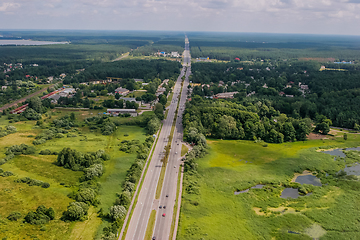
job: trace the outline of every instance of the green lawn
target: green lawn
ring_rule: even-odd
[[[360,224],[357,219],[360,212],[356,199],[360,198],[360,183],[356,181],[334,179],[331,175],[326,177],[325,173],[335,173],[346,165],[343,161],[334,161],[332,156],[315,151],[320,146],[329,147],[360,146],[360,136],[349,133],[349,138],[346,142],[341,138],[332,138],[328,140],[323,140],[278,144],[268,144],[267,148],[260,144],[248,141],[238,141],[208,140],[209,152],[204,158],[197,160],[198,166],[198,175],[185,175],[178,239],[307,239],[318,238],[325,233],[320,239],[359,239]],[[286,185],[299,186],[290,182],[296,172],[302,172],[308,170],[321,173],[321,179],[323,187],[307,186],[314,191],[311,196],[303,196],[296,199],[283,199],[279,197]],[[235,190],[244,190],[259,183],[267,185],[262,189],[252,189],[248,192],[234,195]],[[190,187],[196,190],[191,194],[186,189]],[[293,231],[300,234],[287,233]],[[349,159],[348,163],[356,161]]]

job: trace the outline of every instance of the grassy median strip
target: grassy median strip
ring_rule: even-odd
[[[170,154],[171,144],[172,141],[175,128],[176,121],[174,121],[172,127],[167,146],[165,148],[165,155],[163,159],[162,160],[163,164],[161,170],[159,179],[156,191],[156,195],[155,198],[158,199],[160,198],[162,188],[165,176],[166,169],[168,160]],[[175,113],[175,117],[176,119],[176,115]]]
[[[172,222],[170,231],[169,240],[173,239],[174,230],[175,228],[176,218],[178,207],[178,200],[180,196],[179,197],[180,185],[180,180],[181,176],[182,166],[179,166],[178,178],[177,185],[176,198],[174,208]]]
[[[156,210],[152,210],[148,223],[145,235],[144,240],[148,240],[152,239],[153,232],[155,224],[156,218]]]
[[[162,159],[163,165],[161,169],[160,175],[157,187],[156,192],[155,198],[158,199],[160,198],[162,188],[165,176],[166,169],[169,155],[170,154],[171,144],[173,137],[175,129],[176,121],[178,113],[178,111],[180,103],[180,99],[181,93],[178,97],[177,110],[176,108],[171,131],[169,138],[167,146],[165,148],[166,154],[165,152],[165,157]],[[183,85],[183,81],[182,83],[180,93],[182,92]]]
[[[123,233],[122,240],[124,240],[126,236],[130,221],[134,211],[136,205],[138,200],[139,194],[141,190],[146,175],[150,164],[150,162],[153,156],[155,148],[159,138],[160,134],[162,130],[162,126],[164,125],[161,125],[160,132],[159,130],[158,136],[156,140],[155,144],[151,153],[151,155],[147,164],[146,167],[143,177],[140,184],[139,191],[138,191],[134,201],[134,203],[132,207],[131,212],[127,221],[126,226]]]
[[[167,102],[165,106],[166,107],[170,106],[174,93],[172,92],[171,92],[168,98]]]

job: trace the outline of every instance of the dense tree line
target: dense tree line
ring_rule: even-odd
[[[277,143],[281,143],[285,141],[302,141],[306,140],[306,135],[310,133],[311,129],[311,119],[298,119],[288,118],[285,114],[282,115],[272,107],[269,101],[259,102],[246,106],[234,103],[224,101],[204,100],[198,96],[194,96],[189,104],[188,102],[184,113],[183,122],[185,127],[184,132],[185,139],[190,142],[199,141],[194,137],[199,133],[215,138],[228,139],[245,139],[252,140],[261,139],[267,142]]]
[[[181,64],[177,62],[162,60],[124,60],[116,62],[106,63],[93,65],[82,72],[76,75],[71,78],[66,78],[64,81],[65,84],[80,82],[85,82],[96,79],[106,79],[107,77],[128,78],[140,78],[146,81],[153,79],[157,77],[163,80],[171,77],[180,73],[180,68]]]

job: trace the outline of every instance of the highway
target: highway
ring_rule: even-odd
[[[169,239],[170,229],[173,215],[173,211],[176,195],[177,179],[180,162],[181,144],[183,128],[182,129],[181,117],[183,112],[186,99],[186,94],[188,82],[188,77],[191,73],[190,67],[186,67],[191,61],[188,38],[185,38],[185,50],[183,55],[184,61],[182,70],[174,87],[174,93],[167,117],[163,122],[163,126],[159,136],[159,140],[154,150],[153,156],[149,164],[149,167],[147,172],[131,219],[129,225],[125,240],[142,240],[144,239],[147,226],[151,211],[156,209],[156,222],[154,234],[156,240],[161,239]],[[178,103],[179,95],[181,95],[179,109],[176,119],[176,126],[172,143],[164,181],[160,199],[155,199],[155,194],[161,170],[162,164],[161,160],[164,156],[164,149],[168,142],[176,110]],[[182,92],[180,94],[182,79],[185,74],[185,79]],[[165,205],[167,209],[159,208],[160,205]],[[165,213],[165,218],[161,215]]]

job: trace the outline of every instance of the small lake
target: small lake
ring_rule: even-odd
[[[36,41],[20,39],[21,40],[1,40],[0,38],[0,45],[15,45],[17,46],[24,45],[28,46],[33,45],[39,46],[40,45],[46,45],[63,44],[69,44],[69,42],[60,42],[42,41]]]
[[[345,167],[344,170],[347,174],[348,175],[355,175],[360,176],[360,165],[357,163],[352,166],[350,167]]]
[[[326,151],[322,151],[323,153],[328,154],[334,156],[345,158],[346,156],[343,151],[343,150],[348,151],[360,151],[360,147],[356,147],[354,148],[350,148],[342,149],[340,148]]]
[[[280,197],[285,199],[288,198],[293,198],[295,199],[303,195],[300,195],[298,189],[290,188],[285,188],[282,193]],[[313,193],[310,193],[306,194],[306,196],[308,196],[312,194]]]
[[[322,186],[320,179],[319,180],[316,176],[310,175],[306,175],[302,176],[298,176],[295,181],[296,182],[302,184],[310,184],[314,186]]]

